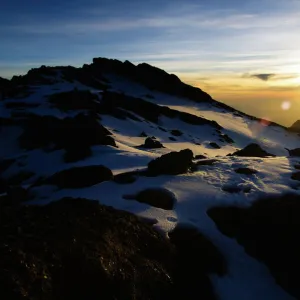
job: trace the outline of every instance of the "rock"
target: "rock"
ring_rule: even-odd
[[[300,148],[290,149],[284,148],[289,152],[289,156],[296,156],[296,157],[300,156]]]
[[[94,165],[92,166],[76,167],[64,170],[56,173],[44,181],[45,184],[55,185],[61,188],[79,188],[88,187],[100,183],[104,181],[112,180],[113,176],[112,171],[108,168],[102,165]]]
[[[159,129],[164,132],[167,132],[167,130],[160,126],[158,126],[158,130]]]
[[[193,164],[192,160],[193,158],[193,153],[190,149],[186,149],[178,152],[171,152],[151,161],[148,165],[148,173],[155,176],[156,175],[164,174],[175,175],[185,173],[190,169]]]
[[[163,188],[150,188],[140,192],[135,195],[126,195],[125,194],[124,199],[133,199],[139,202],[148,204],[154,207],[161,208],[167,210],[171,210],[173,209],[176,202],[176,199],[174,194],[168,190]]]
[[[119,184],[130,184],[136,181],[137,180],[138,172],[125,172],[127,173],[122,173],[115,175],[114,176],[114,182],[118,183]]]
[[[292,124],[292,126],[288,128],[288,132],[289,131],[297,133],[300,133],[300,120],[297,120],[296,122]]]
[[[144,131],[138,136],[143,137],[148,137],[148,136]]]
[[[269,153],[262,149],[258,144],[253,143],[246,146],[246,147],[231,154],[228,154],[228,156],[234,156],[251,157],[267,157],[269,156],[274,157],[275,155]]]
[[[121,300],[125,299],[156,300],[162,299],[171,300],[175,298],[180,285],[180,279],[175,283],[175,248],[170,242],[153,229],[151,225],[142,222],[134,215],[101,205],[96,201],[81,199],[65,198],[44,206],[22,206],[17,209],[6,208],[0,211],[1,228],[0,267],[0,287],[2,299],[46,299],[50,300],[75,299],[94,299]]]
[[[183,134],[180,130],[176,129],[172,130],[171,129],[171,134],[175,136],[181,136]]]
[[[227,270],[226,262],[223,256],[216,246],[194,226],[189,224],[180,224],[175,227],[175,229],[169,233],[170,241],[176,246],[177,254],[178,274],[184,274],[184,276],[181,280],[182,288],[179,292],[176,299],[193,299],[201,290],[201,299],[216,299],[214,288],[210,282],[209,276],[214,273],[222,276],[226,274]]]
[[[300,164],[296,165],[294,165],[294,168],[298,170],[300,170]]]
[[[174,141],[178,141],[173,137],[169,137],[169,140]]]
[[[238,168],[234,170],[236,173],[248,175],[252,175],[258,173],[258,171],[254,169],[246,167],[240,167],[242,168]]]
[[[154,138],[148,137],[147,137],[145,141],[144,145],[143,145],[140,147],[152,149],[160,148],[164,148],[164,147],[159,141],[152,139]]]
[[[230,138],[227,134],[220,134],[221,138],[228,143],[232,144],[233,142],[234,144],[234,140]]]
[[[212,218],[221,232],[227,236],[236,238],[238,243],[242,245],[247,253],[266,265],[275,279],[276,283],[280,285],[296,299],[300,299],[299,275],[300,263],[300,259],[299,255],[300,249],[298,238],[300,234],[300,220],[299,216],[300,206],[300,196],[293,194],[285,194],[287,195],[269,196],[255,201],[249,208],[227,207],[219,207],[213,208],[208,211],[208,215]]]
[[[10,186],[7,190],[7,195],[8,201],[15,205],[25,201],[29,200],[29,191],[26,189],[20,186]]]
[[[23,170],[18,173],[15,174],[7,179],[8,184],[11,185],[19,185],[25,181],[29,179],[35,175],[35,173],[30,171],[24,170]]]
[[[202,159],[204,160],[200,160],[195,163],[197,165],[212,165],[219,160],[215,159]]]
[[[207,157],[203,155],[195,155],[194,159],[206,159]]]
[[[251,191],[251,187],[243,186],[233,185],[227,184],[229,185],[224,185],[222,188],[223,191],[230,193],[237,193],[241,192],[248,193]]]
[[[1,160],[0,161],[0,172],[2,173],[6,171],[15,161],[14,159],[3,159]],[[1,128],[0,131],[1,133]]]
[[[214,142],[210,142],[209,145],[213,148],[217,149],[221,149],[221,147],[217,144]]]

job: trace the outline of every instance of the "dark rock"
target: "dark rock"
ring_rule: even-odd
[[[299,254],[300,250],[300,245],[298,239],[300,232],[300,220],[299,216],[300,206],[300,196],[292,194],[285,194],[287,195],[271,196],[255,201],[252,206],[248,208],[226,207],[221,207],[213,208],[208,211],[208,215],[212,218],[221,232],[226,235],[236,238],[239,243],[243,246],[248,254],[256,258],[260,261],[266,264],[277,283],[298,300],[300,296],[299,278],[300,260]]]
[[[158,130],[159,129],[164,132],[167,132],[167,130],[160,126],[158,126]]]
[[[290,156],[298,156],[296,157],[300,156],[300,148],[290,149],[285,148],[289,153]]]
[[[169,137],[169,140],[173,141],[177,141],[176,138],[173,137]]]
[[[75,89],[71,91],[70,91],[53,94],[49,96],[48,95],[49,102],[55,106],[57,108],[63,111],[74,110],[79,110],[88,109],[96,111],[99,107],[98,96],[94,94],[87,90],[79,90]]]
[[[7,180],[4,179],[0,177],[0,194],[5,193],[7,192],[9,185],[7,181]]]
[[[112,138],[108,138],[106,137],[112,134],[104,127],[103,127],[95,117],[91,115],[80,114],[72,118],[59,119],[51,116],[44,116],[30,115],[25,122],[24,131],[19,138],[19,143],[22,148],[28,149],[43,148],[53,144],[54,144],[58,150],[62,148],[67,149],[86,146],[99,145],[107,145],[117,146]]]
[[[24,202],[30,199],[29,191],[26,189],[20,186],[10,186],[7,190],[7,197],[8,201],[14,205],[19,203]]]
[[[19,185],[23,182],[29,179],[35,175],[35,173],[30,171],[23,170],[8,178],[7,179],[7,183],[8,181],[9,185]]]
[[[200,160],[196,162],[196,165],[212,165],[218,161],[217,159],[202,159],[204,160]]]
[[[193,153],[190,149],[186,149],[178,152],[171,152],[151,161],[148,165],[148,173],[155,176],[156,175],[164,174],[175,175],[185,173],[190,169],[193,164],[192,160],[193,158]]]
[[[144,144],[142,145],[141,146],[141,147],[150,149],[163,148],[165,147],[158,141],[150,137],[147,137]]]
[[[22,206],[16,209],[8,208],[0,211],[1,228],[0,243],[0,287],[2,299],[46,299],[50,300],[77,299],[96,299],[119,300],[127,299],[154,300],[164,299],[169,300],[175,299],[177,291],[180,285],[180,278],[174,284],[174,271],[176,263],[174,246],[157,232],[149,224],[143,223],[134,215],[108,207],[100,205],[95,201],[80,199],[65,198],[45,206]]]
[[[251,157],[267,157],[269,156],[274,157],[275,155],[269,153],[262,149],[258,144],[253,143],[251,144],[250,144],[244,148],[233,153],[228,155],[229,156],[234,156]]]
[[[221,147],[217,144],[214,142],[210,142],[209,145],[213,148],[217,149],[221,149]]]
[[[148,137],[148,136],[144,131],[138,136],[143,137]]]
[[[249,193],[251,191],[251,187],[243,187],[235,185],[224,185],[222,188],[223,191],[230,193],[240,193],[238,192]]]
[[[100,183],[104,181],[113,180],[113,175],[110,169],[102,165],[95,165],[93,166],[76,167],[61,171],[51,176],[50,178],[46,179],[44,183],[58,186],[60,188],[79,188],[88,187]]]
[[[233,142],[234,144],[234,140],[231,138],[226,134],[222,134],[220,135],[222,139],[228,143],[232,144]]]
[[[296,122],[292,124],[292,126],[288,128],[288,132],[289,131],[297,133],[300,133],[300,120],[297,120]]]
[[[180,130],[174,129],[175,130],[171,130],[171,134],[175,136],[181,136],[183,134]]]
[[[245,167],[240,167],[242,168],[238,168],[234,170],[236,173],[248,175],[252,175],[258,173],[258,171],[254,169]]]
[[[206,159],[207,157],[203,155],[195,155],[194,159]]]
[[[298,164],[299,165],[294,165],[294,168],[298,170],[300,170],[300,165]]]
[[[4,160],[0,160],[0,172],[2,173],[6,171],[15,161],[14,159],[2,159]],[[1,128],[0,130],[1,132]]]
[[[130,184],[136,181],[137,180],[138,172],[125,172],[127,173],[122,173],[115,175],[114,176],[114,182],[118,183],[119,184]]]
[[[220,276],[224,275],[227,271],[227,266],[224,258],[215,245],[195,227],[191,225],[180,224],[175,227],[175,229],[169,233],[170,241],[176,246],[177,254],[178,274],[185,274],[181,281],[182,288],[177,295],[178,299],[194,299],[195,295],[201,291],[201,299],[214,299],[216,298],[212,284],[210,282],[209,275],[213,273],[217,274]]]
[[[135,195],[124,195],[124,199],[133,199],[139,202],[148,204],[154,207],[161,208],[167,210],[171,210],[173,209],[176,202],[176,199],[174,194],[168,190],[163,188],[150,188],[140,192]]]

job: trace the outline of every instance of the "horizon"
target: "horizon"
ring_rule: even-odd
[[[136,1],[125,3],[115,0],[98,2],[94,0],[82,1],[65,1],[61,3],[57,0],[50,3],[36,3],[32,6],[19,0],[14,0],[4,4],[0,14],[0,36],[2,43],[0,47],[0,76],[6,78],[26,73],[29,69],[45,65],[67,65],[80,66],[91,61],[93,57],[109,57],[121,60],[128,60],[136,64],[145,62],[176,75],[184,82],[200,88],[217,100],[249,114],[288,126],[299,119],[300,61],[299,41],[297,33],[300,29],[300,2],[296,0],[285,1],[253,0],[243,3],[235,0],[227,1],[226,5],[219,0],[204,1],[199,5],[190,0],[174,2],[167,1],[163,3],[153,0],[143,3]]]

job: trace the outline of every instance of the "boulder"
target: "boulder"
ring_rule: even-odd
[[[210,142],[209,144],[212,148],[217,149],[221,149],[221,147],[217,144],[214,142]]]
[[[141,191],[135,195],[126,195],[125,194],[124,199],[129,199],[127,200],[133,199],[139,202],[148,204],[154,207],[161,208],[167,210],[171,210],[173,209],[176,202],[176,199],[174,194],[168,190],[163,188],[149,188],[142,191]]]
[[[184,173],[188,172],[191,167],[193,164],[192,160],[193,158],[193,153],[190,149],[186,149],[178,152],[171,152],[151,161],[148,165],[148,173],[151,175],[157,175],[164,174],[175,175]]]
[[[171,134],[175,136],[181,136],[183,134],[180,130],[176,129],[172,130],[171,129]]]
[[[93,166],[76,167],[64,170],[56,173],[44,181],[44,185],[45,184],[55,185],[60,188],[79,188],[88,187],[100,183],[104,181],[113,180],[113,175],[112,171],[108,168],[102,165],[91,165]]]
[[[272,157],[276,156],[272,154],[267,152],[261,148],[258,144],[252,143],[246,146],[246,147],[231,154],[228,154],[228,156],[233,156],[252,157],[266,157],[270,156]]]
[[[159,142],[160,141],[154,139],[150,137],[147,137],[145,140],[144,144],[142,145],[141,146],[141,147],[150,149],[163,148],[165,147]]]

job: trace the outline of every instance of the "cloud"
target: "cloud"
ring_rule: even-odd
[[[251,78],[255,78],[259,79],[263,81],[267,81],[271,79],[273,79],[271,78],[277,75],[275,74],[270,73],[267,73],[263,74],[256,74],[250,75]]]
[[[299,77],[299,75],[297,74],[279,74],[271,73],[267,73],[249,74],[247,73],[242,75],[242,78],[254,78],[259,79],[263,81],[270,81],[285,80],[294,79]]]

